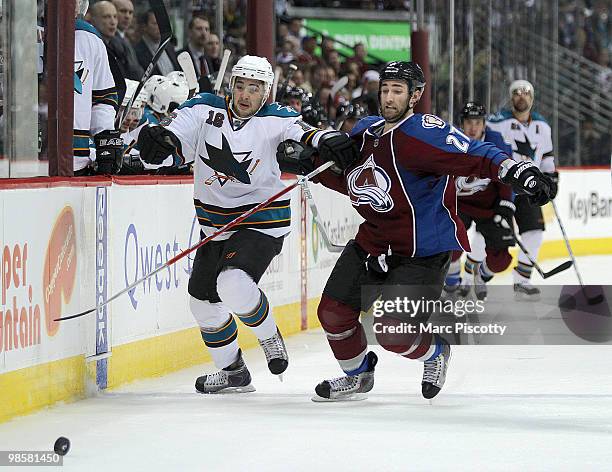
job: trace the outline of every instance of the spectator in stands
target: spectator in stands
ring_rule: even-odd
[[[141,78],[144,73],[144,69],[139,64],[133,45],[125,34],[132,26],[134,14],[134,7],[131,0],[112,0],[112,2],[115,6],[117,11],[117,17],[118,21],[117,30],[115,35],[119,37],[126,46],[128,53],[128,63],[130,64],[130,68],[134,69]],[[132,79],[136,81],[140,79]],[[127,77],[131,79],[133,77]]]
[[[182,50],[189,53],[192,59],[198,80],[200,84],[200,91],[211,91],[211,86],[209,77],[215,70],[213,63],[206,53],[206,44],[210,37],[210,23],[208,19],[201,14],[195,14],[188,23],[188,39],[186,47]]]
[[[153,56],[159,47],[161,40],[161,36],[153,10],[149,10],[139,16],[139,23],[141,27],[142,35],[141,41],[135,45],[135,49],[140,65],[145,69],[149,64]],[[161,55],[157,63],[152,72],[153,75],[166,75],[171,72],[180,68],[176,58],[176,53],[173,45],[169,44]]]
[[[358,96],[360,97],[360,101],[366,109],[370,115],[377,115],[379,111],[378,93],[380,77],[378,71],[370,70],[363,75],[361,92]]]
[[[303,31],[303,20],[299,18],[292,18],[288,26],[288,31],[289,35],[294,37],[301,42],[304,35],[302,31]]]
[[[296,58],[295,45],[292,40],[296,39],[289,36],[284,39],[280,52],[276,55],[276,62],[281,65],[286,64],[293,62]]]
[[[338,51],[334,49],[334,50],[329,51],[327,58],[327,64],[334,70],[334,74],[337,78],[340,74],[340,70],[341,72],[342,65],[340,61],[340,56]]]
[[[110,55],[115,59],[122,77],[134,80],[140,80],[144,71],[132,55],[131,55],[126,41],[116,34],[118,25],[117,12],[115,5],[109,1],[104,0],[96,3],[91,6],[89,10],[92,23],[100,33]],[[115,80],[117,83],[117,76]]]
[[[363,43],[356,43],[353,48],[354,52],[354,56],[347,59],[346,64],[357,64],[358,70],[360,76],[366,72],[368,68],[368,65],[366,61],[367,51]]]
[[[207,40],[205,44],[205,53],[209,62],[211,65],[214,72],[218,71],[220,66],[221,60],[221,49],[220,40],[217,34],[210,33]]]
[[[312,36],[305,36],[302,41],[302,49],[299,54],[298,59],[299,63],[308,63],[308,64],[321,62],[321,59],[316,56],[315,51],[317,46],[317,42],[316,37]]]

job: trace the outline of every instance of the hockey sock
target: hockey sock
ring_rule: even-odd
[[[343,371],[352,372],[359,369],[367,352],[367,342],[364,329],[359,321],[360,311],[334,299],[323,293],[317,310],[317,314],[325,333],[333,353]]]
[[[533,266],[528,263],[524,263],[519,261],[517,265],[514,269],[515,275],[514,274],[515,283],[522,281],[529,280],[531,276],[533,270]]]
[[[220,273],[217,279],[217,291],[224,304],[247,326],[252,329],[254,333],[260,340],[267,339],[275,335],[277,331],[277,327],[272,315],[272,311],[267,298],[250,276],[242,270],[238,269],[229,269]]]
[[[473,275],[476,265],[480,262],[473,260],[469,255],[466,259],[464,267],[465,272],[470,275]]]
[[[537,260],[538,253],[542,243],[543,235],[543,230],[532,230],[522,233],[520,236],[522,243],[525,248],[529,253],[531,257],[534,261],[538,261]],[[531,265],[528,258],[522,251],[519,251],[518,262],[526,264]]]
[[[490,281],[493,278],[494,274],[488,267],[486,261],[483,261],[480,266],[480,273],[482,277],[482,279],[486,282]]]
[[[190,297],[190,309],[200,328],[201,335],[204,342],[208,348],[216,367],[222,369],[232,364],[238,358],[237,326],[235,320],[229,313],[228,309],[220,303],[213,304],[209,302]]]
[[[367,350],[361,353],[357,358],[351,360],[353,366],[358,362],[360,358],[362,359],[359,365],[356,369],[350,370],[343,369],[346,374],[350,376],[354,376],[360,373],[368,370],[369,366],[367,354]],[[347,361],[344,365],[350,365]]]
[[[445,284],[449,286],[455,286],[460,284],[461,280],[461,264],[460,259],[451,263],[446,277]]]

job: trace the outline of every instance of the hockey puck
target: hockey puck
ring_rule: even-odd
[[[68,438],[64,437],[59,437],[55,442],[54,446],[54,450],[56,454],[62,456],[66,455],[69,451],[70,447],[70,441]]]
[[[566,294],[562,294],[558,302],[560,310],[565,312],[576,309],[576,299],[574,296]]]

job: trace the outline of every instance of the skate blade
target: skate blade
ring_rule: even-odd
[[[331,399],[322,397],[316,394],[310,399],[314,402],[318,402],[322,403],[329,402],[341,402],[360,401],[364,400],[368,398],[366,393],[356,393],[351,395],[339,397]]]
[[[284,381],[283,374],[278,374],[277,376],[278,380],[282,383]]]
[[[201,392],[197,390],[195,392],[205,395],[213,395],[220,394],[218,395],[230,394],[228,395],[234,394],[247,393],[256,391],[255,387],[251,384],[246,386],[234,387],[228,387],[217,391],[211,392]]]

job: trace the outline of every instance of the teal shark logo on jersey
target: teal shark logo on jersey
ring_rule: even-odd
[[[201,161],[219,174],[219,181],[222,186],[229,180],[236,180],[245,184],[250,184],[251,182],[248,169],[253,159],[247,159],[251,152],[243,153],[233,153],[233,152],[225,136],[222,133],[222,145],[221,149],[215,147],[206,142],[205,143],[208,159],[199,154]],[[238,161],[234,156],[246,153],[246,157],[242,161]]]
[[[83,66],[83,61],[76,61],[74,64],[75,71],[74,74],[74,90],[79,94],[83,94],[83,78],[85,70]]]
[[[534,161],[535,155],[535,151],[537,146],[532,147],[527,135],[524,135],[525,141],[519,141],[515,139],[515,143],[517,148],[515,152],[520,155],[528,158]]]

